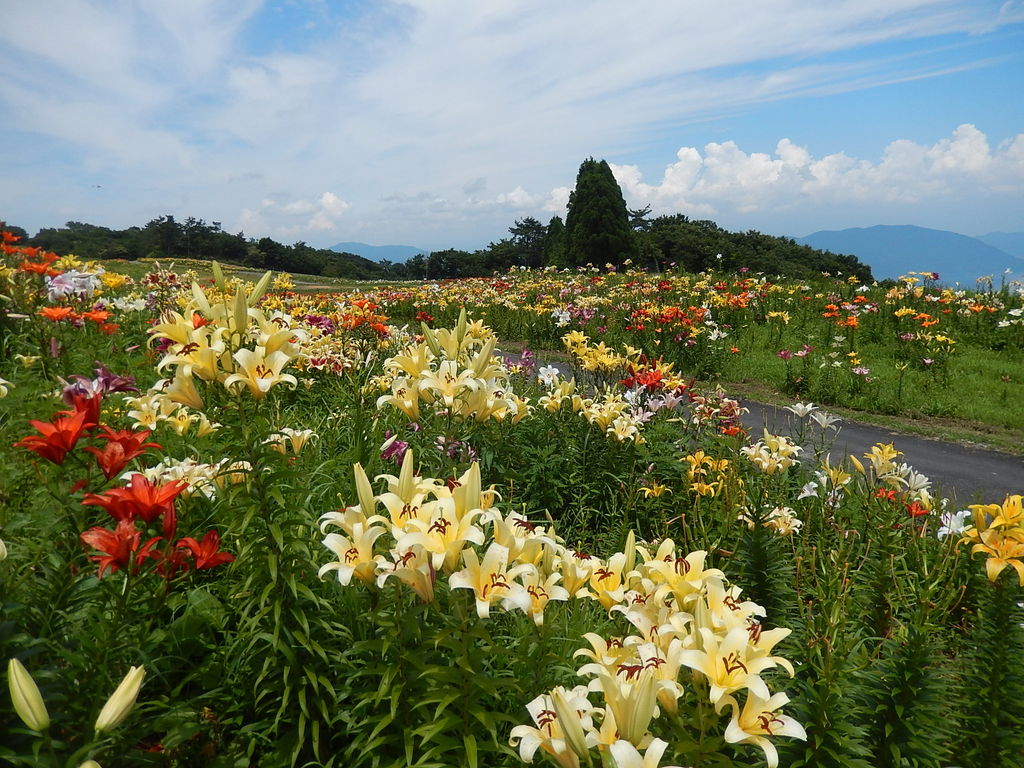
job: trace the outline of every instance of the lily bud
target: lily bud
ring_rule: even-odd
[[[440,357],[441,355],[440,347],[435,333],[425,322],[421,321],[421,328],[423,332],[424,338],[431,351],[436,357]]]
[[[47,729],[50,723],[49,716],[36,683],[18,659],[10,659],[8,667],[8,676],[10,693],[14,707],[18,715],[30,729],[41,732]]]
[[[355,478],[358,502],[362,513],[365,517],[369,517],[375,513],[376,507],[376,503],[371,484],[360,463],[356,463],[353,468]]]
[[[467,327],[467,319],[465,305],[460,309],[460,314],[456,326],[456,338],[460,346],[460,347],[465,336]]]
[[[252,292],[247,299],[248,306],[252,307],[256,305],[266,292],[270,284],[273,274],[271,271],[267,271],[256,284]]]
[[[193,298],[198,309],[206,318],[211,318],[212,312],[208,298],[203,289],[197,282],[192,282],[192,290]]]
[[[137,667],[133,666],[104,706],[96,720],[95,729],[97,733],[111,730],[121,723],[127,716],[134,706],[145,675],[145,669],[141,666]]]
[[[623,579],[625,580],[629,573],[634,569],[636,562],[636,543],[634,530],[630,529],[626,541],[624,549],[625,561],[622,570]]]
[[[222,292],[226,292],[226,284],[223,272],[218,262],[216,261],[211,261],[211,270],[213,274],[216,287]]]
[[[586,738],[577,712],[565,697],[565,689],[561,687],[555,687],[550,693],[552,704],[567,745],[578,756],[585,759],[589,764],[589,748],[586,743]]]
[[[80,764],[79,768],[102,768],[99,763],[94,760],[90,759]]]
[[[238,333],[244,342],[246,333],[248,329],[248,308],[247,299],[242,290],[240,288],[235,296],[233,307],[233,313],[234,331]]]
[[[851,463],[858,472],[862,475],[866,475],[865,469],[863,465],[854,455],[847,456],[849,457]]]

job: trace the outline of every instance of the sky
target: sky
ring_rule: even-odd
[[[517,218],[562,216],[580,163],[589,156],[609,161],[630,207],[713,220],[726,229],[798,236],[825,229],[908,223],[974,235],[1024,228],[1024,0],[508,0],[216,0],[0,0],[0,219],[33,232],[74,220],[123,229],[166,214],[220,222],[226,231],[326,247],[341,241],[475,249],[506,236]]]

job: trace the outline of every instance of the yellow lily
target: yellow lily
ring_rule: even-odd
[[[174,403],[186,406],[195,410],[203,410],[204,402],[196,387],[190,371],[182,367],[176,373],[174,377],[163,390],[164,394]]]
[[[645,498],[659,497],[666,493],[671,493],[671,490],[665,485],[657,482],[653,482],[651,487],[646,487],[642,486],[640,490],[643,494]]]
[[[410,377],[417,378],[430,370],[430,362],[433,358],[428,345],[422,344],[409,346],[401,353],[385,360],[384,368],[389,371],[400,370]]]
[[[529,608],[525,611],[533,620],[536,626],[543,626],[543,616],[547,603],[552,600],[567,601],[570,596],[568,591],[557,583],[561,578],[561,574],[557,572],[545,574],[535,566],[521,572],[520,579],[522,584],[525,588],[530,600]],[[505,608],[516,607],[515,604],[509,603]]]
[[[989,581],[994,583],[1002,571],[1009,565],[1017,571],[1020,585],[1024,587],[1024,543],[1000,531],[991,528],[980,533],[980,542],[971,547],[973,553],[981,552],[990,556],[986,561],[986,570]]]
[[[322,579],[326,573],[335,570],[340,583],[346,586],[350,583],[353,576],[367,584],[372,584],[375,579],[378,563],[382,558],[374,554],[374,545],[377,539],[388,530],[382,526],[374,525],[367,526],[357,522],[353,527],[350,538],[334,533],[327,534],[322,543],[337,556],[337,560],[326,564],[319,569],[318,576]]]
[[[760,675],[761,672],[775,666],[775,662],[771,657],[751,658],[748,631],[742,627],[731,629],[722,639],[707,627],[701,627],[699,631],[703,646],[701,650],[691,649],[681,651],[680,663],[703,674],[710,684],[709,699],[719,711],[725,703],[723,696],[745,688],[767,700],[772,696]]]
[[[280,383],[290,384],[293,388],[298,385],[296,378],[289,374],[282,374],[281,369],[290,362],[290,358],[283,352],[277,351],[265,356],[252,349],[244,348],[234,353],[233,357],[242,370],[227,377],[223,383],[226,388],[230,389],[240,384],[245,386],[256,399],[263,399],[274,385]]]
[[[735,744],[748,743],[756,745],[764,751],[768,768],[777,768],[779,761],[776,749],[767,736],[786,736],[806,740],[806,733],[803,727],[794,719],[778,712],[790,700],[785,693],[778,693],[766,698],[749,691],[742,709],[732,696],[726,696],[725,701],[732,709],[732,716],[724,735],[726,742]]]
[[[523,585],[513,580],[517,575],[530,566],[523,563],[507,570],[509,549],[493,542],[485,552],[483,562],[479,560],[475,550],[470,548],[463,551],[464,569],[451,575],[448,582],[452,589],[464,588],[474,590],[477,613],[480,618],[488,618],[491,604],[499,600],[508,602],[526,612],[530,609],[530,597]]]
[[[613,713],[620,737],[635,744],[642,743],[648,733],[648,728],[657,708],[657,699],[658,683],[654,670],[641,665],[639,670],[634,674],[631,669],[620,669],[616,675],[611,676],[603,672],[598,675],[596,681],[604,695],[606,705]]]
[[[391,554],[394,561],[391,570],[383,569],[377,576],[378,587],[382,586],[387,579],[393,576],[398,578],[415,592],[425,603],[433,602],[436,573],[432,565],[430,554],[421,547],[415,546],[405,552],[395,549]]]
[[[417,387],[411,380],[405,377],[398,377],[391,383],[392,391],[391,395],[381,395],[375,403],[378,409],[388,404],[395,406],[405,414],[411,421],[418,421],[420,417],[419,406],[419,395]]]
[[[614,761],[615,768],[659,768],[661,759],[669,743],[655,737],[648,744],[642,757],[636,746],[628,740],[622,739],[617,740],[609,746],[609,751]],[[681,768],[677,766],[666,766],[663,768]]]
[[[464,394],[479,389],[480,382],[469,369],[459,372],[459,363],[455,360],[443,360],[439,366],[436,372],[431,371],[424,374],[419,384],[420,393],[432,393],[433,397],[441,400],[446,408],[450,410],[454,408],[455,400]]]
[[[574,748],[587,750],[585,736],[581,739],[581,734],[593,728],[592,716],[593,708],[587,698],[587,689],[582,685],[570,691],[560,687],[547,694],[540,695],[526,705],[536,726],[522,725],[514,727],[510,734],[510,745],[518,748],[521,760],[530,763],[539,748],[562,768],[580,768],[580,758]],[[559,696],[558,708],[565,716],[556,711],[554,696]],[[574,746],[570,746],[570,735]]]
[[[482,514],[482,510],[474,510],[459,517],[454,512],[454,504],[438,504],[439,512],[429,521],[417,518],[410,519],[405,527],[406,532],[396,538],[396,547],[404,551],[415,545],[421,546],[425,552],[430,554],[433,568],[450,573],[455,570],[466,543],[482,545],[484,541],[484,532],[475,524],[475,519]]]

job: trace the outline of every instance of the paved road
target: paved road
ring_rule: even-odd
[[[840,423],[841,428],[832,448],[833,463],[843,455],[851,453],[859,457],[877,442],[891,443],[904,454],[903,460],[931,479],[934,492],[948,496],[961,506],[971,503],[994,503],[1002,501],[1007,494],[1024,492],[1024,457],[913,436],[844,419]],[[784,409],[749,401],[742,402],[750,411],[743,419],[754,438],[766,425],[770,431],[785,433],[793,417]]]

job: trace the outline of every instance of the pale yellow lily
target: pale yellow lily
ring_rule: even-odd
[[[604,695],[606,706],[613,712],[618,729],[620,738],[635,744],[643,743],[648,734],[649,725],[657,710],[657,693],[659,686],[654,670],[641,664],[619,669],[617,674],[611,676],[603,672],[598,675],[595,681]]]
[[[293,389],[297,384],[296,378],[290,374],[281,374],[282,368],[290,362],[290,358],[283,352],[277,351],[265,356],[255,350],[244,348],[234,353],[233,357],[242,371],[231,375],[224,380],[224,386],[230,390],[238,385],[245,386],[256,399],[263,399],[273,386],[280,383],[290,384]]]
[[[419,394],[416,383],[405,377],[397,377],[391,384],[392,393],[388,395],[381,395],[376,402],[377,409],[389,404],[394,406],[400,410],[412,421],[418,421],[420,417],[419,404]]]
[[[172,379],[162,391],[171,402],[201,411],[204,407],[204,401],[197,388],[190,372],[180,368]]]
[[[653,738],[648,744],[642,757],[636,746],[629,741],[622,739],[616,741],[609,746],[609,751],[613,757],[615,768],[659,768],[661,759],[669,744],[661,739]],[[665,766],[662,768],[681,768],[678,766]]]
[[[736,744],[748,743],[756,745],[764,751],[768,768],[777,768],[779,761],[776,749],[767,736],[786,736],[806,740],[806,731],[796,720],[778,711],[790,700],[785,693],[778,693],[766,698],[749,691],[742,709],[732,696],[726,696],[725,701],[732,709],[732,717],[726,728],[724,736],[726,742]]]
[[[520,581],[525,588],[530,599],[530,603],[526,612],[533,620],[536,626],[543,626],[544,610],[550,600],[565,601],[569,600],[569,592],[557,583],[562,576],[557,572],[546,574],[536,567],[532,567],[523,571],[519,577]],[[509,601],[505,606],[507,610],[517,606]]]
[[[436,579],[436,573],[432,565],[430,554],[417,545],[411,549],[403,552],[397,549],[391,551],[392,562],[390,566],[384,565],[378,574],[377,581],[378,586],[382,586],[388,578],[395,577],[407,585],[426,603],[432,602],[434,598],[434,587]]]
[[[455,400],[474,391],[480,387],[480,382],[469,369],[459,371],[459,363],[455,360],[445,360],[440,363],[437,372],[429,371],[424,374],[419,383],[419,390],[421,394],[441,401],[447,409],[452,410],[455,405]]]
[[[680,663],[703,674],[709,682],[709,699],[719,712],[724,704],[723,696],[745,688],[767,700],[771,695],[759,673],[775,666],[775,661],[770,657],[752,658],[748,631],[742,627],[731,629],[722,639],[707,627],[700,627],[699,634],[702,644],[702,649],[688,649],[680,652]]]
[[[540,695],[526,705],[536,727],[527,725],[520,725],[513,728],[510,734],[510,745],[518,748],[520,758],[525,762],[531,762],[539,748],[562,768],[579,768],[580,760],[575,750],[569,744],[566,731],[571,732],[574,743],[580,740],[580,734],[593,729],[592,713],[593,707],[587,698],[586,686],[578,686],[568,691],[560,687],[547,694]],[[565,713],[564,718],[559,716],[552,696],[559,697],[558,708]],[[585,735],[581,744],[586,750]]]
[[[361,523],[355,523],[350,538],[334,533],[327,534],[323,541],[324,545],[336,555],[337,560],[324,565],[319,569],[318,576],[322,579],[325,574],[333,570],[337,572],[339,582],[346,587],[354,576],[368,585],[374,582],[379,563],[383,561],[382,557],[374,554],[374,546],[377,539],[388,531],[382,526],[373,525],[366,527]]]
[[[438,513],[429,521],[416,518],[411,518],[404,527],[405,532],[396,538],[396,547],[404,551],[415,545],[421,546],[431,557],[433,568],[451,574],[458,565],[460,557],[467,543],[482,545],[485,537],[482,529],[475,524],[475,520],[482,514],[482,510],[475,510],[456,518],[453,503],[444,504],[442,499],[437,505]]]
[[[473,549],[466,549],[463,553],[464,569],[451,575],[448,582],[452,589],[464,588],[474,590],[477,613],[480,618],[488,618],[491,604],[500,601],[505,601],[525,612],[530,608],[530,597],[524,586],[514,580],[528,565],[521,564],[508,569],[509,552],[507,548],[493,542],[487,549],[482,563]]]

